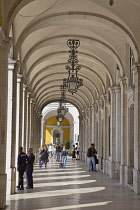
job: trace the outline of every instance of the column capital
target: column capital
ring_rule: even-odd
[[[17,74],[17,83],[21,83],[23,76],[24,78],[23,74]]]
[[[13,71],[15,67],[15,65],[17,61],[17,60],[12,59],[8,59],[8,70],[11,71],[12,70]]]
[[[126,86],[128,81],[129,80],[125,77],[122,77],[118,79],[118,81],[121,87],[122,86]]]
[[[25,84],[23,84],[23,91],[25,92],[27,87],[29,87]]]
[[[96,104],[97,104],[99,108],[101,108],[102,102],[101,100],[96,100]]]
[[[132,68],[132,70],[134,73],[135,74],[139,73],[140,71],[140,64],[134,64]]]
[[[13,46],[13,39],[11,37],[7,37],[5,34],[5,32],[4,32],[2,27],[0,27],[0,47],[4,50],[5,50],[9,52],[10,51],[10,47]]]
[[[105,94],[100,97],[103,98],[104,102],[107,102],[108,98],[107,94]]]
[[[121,92],[121,88],[122,87],[118,86],[113,87],[115,88],[115,93],[120,93]]]
[[[30,100],[30,104],[33,104],[34,99],[31,97]]]
[[[108,89],[110,93],[111,94],[115,93],[115,86],[109,88]]]
[[[29,98],[31,94],[28,90],[27,94],[27,98]]]

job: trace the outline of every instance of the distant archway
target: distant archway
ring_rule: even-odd
[[[59,127],[56,129],[55,127],[51,132],[52,140],[53,144],[62,144],[63,142],[63,130]]]

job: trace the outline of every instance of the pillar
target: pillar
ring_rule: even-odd
[[[103,173],[107,174],[107,168],[108,152],[108,115],[107,100],[107,95],[105,95],[103,96],[104,104],[103,108],[104,110],[104,117],[103,124],[104,122],[103,137]]]
[[[30,134],[30,99],[31,95],[30,92],[27,92],[27,124],[26,137],[26,147],[29,148],[29,144]]]
[[[124,184],[128,184],[126,183],[127,177],[127,170],[126,163],[127,161],[126,157],[127,141],[126,129],[127,125],[126,117],[127,117],[126,113],[127,107],[126,99],[126,95],[125,93],[127,85],[126,80],[126,78],[121,78],[120,80],[119,78],[119,82],[121,87],[121,156],[120,173],[120,183],[126,185]]]
[[[134,71],[135,83],[134,100],[134,161],[133,178],[133,188],[135,193],[140,194],[140,64],[138,67],[137,65]]]
[[[13,116],[16,109],[14,111],[13,109],[14,101],[13,97],[13,93],[15,90],[14,84],[13,84],[15,80],[14,79],[16,69],[15,66],[16,61],[10,59],[8,63],[8,105],[7,128],[7,137],[8,141],[7,148],[6,156],[7,154],[6,164],[7,182],[7,194],[11,194],[13,192],[12,183],[14,175],[15,167],[15,163],[14,166],[14,170],[12,167],[11,162],[13,158],[13,154],[15,158],[15,149],[14,151],[14,155],[12,150],[13,148],[13,120]]]
[[[6,149],[7,131],[7,107],[8,89],[8,55],[10,48],[10,39],[6,37],[1,28],[0,31],[0,208],[4,208],[6,204],[6,183],[7,179],[6,172]]]
[[[98,114],[97,118],[98,120],[97,119],[98,123],[98,135],[96,136],[98,136],[97,140],[98,142],[98,146],[97,150],[98,154],[99,163],[98,166],[100,171],[102,168],[102,132],[101,117],[101,109],[100,111],[101,105],[101,101],[99,100],[97,101],[98,110]]]
[[[120,169],[121,153],[121,131],[120,133],[121,129],[121,90],[120,86],[116,86],[115,88],[116,100],[116,156],[115,171],[115,178],[119,180],[120,178]]]
[[[27,153],[27,138],[26,137],[27,127],[28,129],[27,124],[27,85],[23,85],[23,103],[24,101],[23,110],[23,129],[22,136],[23,148],[26,153]]]
[[[16,145],[16,127],[17,123],[16,125],[17,119],[16,115],[17,113],[17,72],[20,64],[19,61],[17,61],[14,67],[13,74],[13,84],[12,101],[12,128],[11,145],[11,194],[14,194],[16,191],[16,167],[17,153],[18,153]]]
[[[115,89],[114,87],[110,89],[111,99],[111,148],[110,163],[110,176],[111,178],[115,178],[115,169],[116,153],[116,98]]]
[[[22,108],[23,104],[22,106],[23,100],[23,75],[21,74],[17,74],[17,106],[16,121],[16,151],[18,151],[19,146],[23,146],[22,143]]]

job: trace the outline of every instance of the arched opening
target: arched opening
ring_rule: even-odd
[[[60,134],[59,130],[55,129],[53,132],[53,136],[52,134],[53,138],[53,144],[61,144],[61,140],[60,142],[61,136],[61,132]]]
[[[42,111],[42,126],[41,124],[42,130],[42,135],[41,140],[42,138],[42,143],[50,144],[61,144],[66,145],[67,142],[69,142],[71,146],[77,142],[78,142],[79,138],[79,113],[76,107],[69,103],[66,103],[66,105],[69,111],[68,111],[63,120],[60,126],[58,126],[56,122],[57,122],[56,115],[57,117],[57,110],[59,103],[57,102],[53,102],[44,107],[44,108]]]

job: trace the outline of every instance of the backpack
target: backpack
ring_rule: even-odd
[[[46,151],[41,154],[41,159],[43,160],[48,159],[48,153]]]
[[[91,157],[92,156],[92,152],[90,147],[87,152],[87,157]]]

